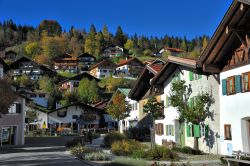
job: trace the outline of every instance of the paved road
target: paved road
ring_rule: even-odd
[[[68,152],[66,152],[64,147],[60,146],[52,146],[48,147],[32,147],[12,148],[7,148],[1,149],[0,147],[0,166],[85,166],[85,164],[71,156]]]

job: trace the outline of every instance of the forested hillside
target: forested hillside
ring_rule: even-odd
[[[186,56],[195,57],[199,56],[203,48],[206,46],[209,39],[207,36],[199,36],[189,41],[186,37],[175,37],[166,35],[162,37],[139,36],[136,34],[130,36],[123,32],[122,27],[118,26],[115,34],[112,34],[109,30],[107,25],[104,25],[101,31],[97,31],[94,25],[91,25],[90,29],[87,30],[83,29],[76,29],[72,26],[69,31],[63,31],[61,26],[56,20],[44,20],[36,27],[25,25],[16,25],[12,20],[8,20],[0,23],[0,51],[7,51],[11,49],[17,52],[19,56],[24,55],[30,57],[40,63],[49,65],[54,57],[66,52],[76,56],[84,52],[90,53],[100,59],[100,56],[105,48],[111,45],[117,45],[125,48],[128,52],[128,53],[138,57],[145,56],[151,56],[159,52],[160,49],[164,46],[175,48],[179,48],[188,52]]]

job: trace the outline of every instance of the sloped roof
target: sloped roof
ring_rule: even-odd
[[[87,72],[83,72],[81,73],[76,75],[72,77],[66,79],[60,82],[60,84],[64,83],[71,80],[79,80],[79,81],[83,79],[84,78],[88,78],[90,80],[95,79],[98,83],[100,80],[99,79],[93,76]]]
[[[102,60],[102,61],[92,66],[91,66],[89,70],[91,70],[98,67],[103,64],[109,64],[110,63],[112,65],[116,66],[116,64],[108,60]]]
[[[155,61],[150,64],[146,65],[144,68],[144,69],[135,83],[135,84],[129,93],[128,97],[129,96],[132,99],[136,100],[140,100],[147,92],[150,88],[150,80],[161,70],[165,63],[165,62],[159,59],[156,59]]]
[[[134,58],[130,58],[126,60],[126,59],[120,61],[117,65],[118,67],[121,66],[125,65],[131,62],[132,61],[136,61],[137,62],[142,66],[144,66],[142,62],[138,59],[135,57]]]
[[[164,47],[164,50],[168,50],[168,51],[177,53],[181,53],[185,52],[185,51],[179,48],[175,48],[167,47],[168,46]]]
[[[88,53],[84,53],[80,54],[77,58],[86,57],[91,57],[95,59],[96,59],[95,56],[92,55]]]
[[[250,17],[250,5],[245,2],[244,4],[244,0],[240,0],[243,2],[241,2],[238,0],[234,0],[218,26],[210,41],[204,51],[203,51],[198,63],[200,67],[203,67],[204,72],[210,72],[206,70],[206,65],[210,65],[213,69],[217,69],[212,72],[217,73],[221,71],[225,64],[227,60],[231,58],[233,51],[240,47],[241,43],[242,44],[238,37],[236,33],[241,32],[249,32],[250,27],[249,23]]]
[[[160,85],[164,83],[164,81],[168,79],[177,68],[179,66],[183,66],[192,69],[196,69],[197,67],[197,61],[193,59],[186,58],[182,58],[173,56],[169,56],[167,61],[166,63],[160,72],[156,74],[156,76],[152,79],[151,83],[154,84],[160,84]]]
[[[118,88],[118,92],[119,91],[125,95],[125,96],[129,96],[128,95],[131,89],[125,88]]]
[[[57,72],[51,69],[44,65],[41,65],[37,63],[33,60],[27,57],[23,56],[21,57],[15,61],[11,64],[10,65],[10,69],[14,69],[19,66],[17,65],[22,62],[32,62],[38,65],[42,70],[52,73],[53,75],[57,75]]]
[[[99,113],[100,110],[87,104],[78,102],[77,103],[73,103],[63,107],[49,111],[49,114],[57,111],[62,109],[66,109],[72,106],[78,106],[83,107],[87,109],[87,111],[98,111]]]

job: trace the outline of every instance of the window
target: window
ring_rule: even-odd
[[[157,135],[163,135],[163,124],[161,123],[157,123],[159,124],[155,124],[155,131]]]
[[[229,77],[227,80],[227,93],[230,94],[234,94],[235,92],[235,77],[233,76],[234,77]]]
[[[232,140],[231,129],[231,125],[229,124],[225,124],[224,127],[224,134],[225,140]]]
[[[200,125],[200,132],[202,137],[206,137],[206,139],[209,135],[209,126],[204,124],[202,125]]]
[[[169,136],[174,136],[174,125],[166,125],[166,135]]]
[[[72,115],[72,119],[77,119],[78,117],[78,115]]]
[[[192,124],[188,124],[187,123],[186,128],[187,137],[193,137],[194,136],[193,129],[193,125]]]
[[[242,76],[242,82],[243,86],[242,84],[243,90],[243,92],[250,91],[250,72],[246,73],[243,73]]]
[[[20,103],[15,103],[11,105],[8,111],[9,114],[14,114],[21,113],[21,110],[22,108]]]
[[[132,105],[131,103],[131,107],[132,111],[137,110],[137,103],[133,103]]]

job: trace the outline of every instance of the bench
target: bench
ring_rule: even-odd
[[[241,164],[239,163],[250,165],[250,161],[246,160],[242,160],[241,158],[244,157],[249,157],[250,159],[250,153],[243,152],[239,151],[233,151],[232,156],[236,157],[234,158],[225,158],[226,162],[227,160],[228,166],[238,166]]]

